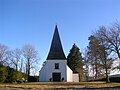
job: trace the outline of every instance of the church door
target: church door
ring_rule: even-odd
[[[53,82],[60,82],[61,80],[61,73],[54,73],[52,74],[53,80]]]

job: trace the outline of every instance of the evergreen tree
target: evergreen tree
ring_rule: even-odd
[[[72,46],[72,50],[71,48],[70,52],[67,57],[67,64],[71,69],[73,72],[74,73],[79,73],[80,82],[81,81],[82,81],[84,76],[84,72],[83,65],[84,65],[82,56],[80,51],[78,50],[80,50],[75,44]]]

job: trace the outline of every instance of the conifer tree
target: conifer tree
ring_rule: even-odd
[[[67,57],[67,64],[71,69],[73,72],[74,73],[79,73],[79,77],[81,82],[83,79],[83,73],[84,75],[83,71],[84,73],[83,65],[84,65],[82,56],[80,50],[79,52],[80,49],[75,45],[77,44],[74,44],[71,49],[70,52]]]

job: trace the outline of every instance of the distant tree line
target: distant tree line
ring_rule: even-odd
[[[28,82],[29,80],[31,69],[36,69],[35,66],[36,68],[36,64],[39,58],[38,56],[38,52],[34,47],[33,45],[29,44],[24,45],[21,49],[18,48],[14,50],[10,50],[6,45],[0,44],[0,82],[14,82],[18,79],[23,79],[23,78],[27,80]]]

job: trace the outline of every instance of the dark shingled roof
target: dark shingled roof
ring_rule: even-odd
[[[50,50],[48,55],[47,60],[56,60],[54,59],[61,60],[66,60],[65,54],[64,54],[61,42],[58,30],[57,26],[56,24],[54,34],[51,45]]]

